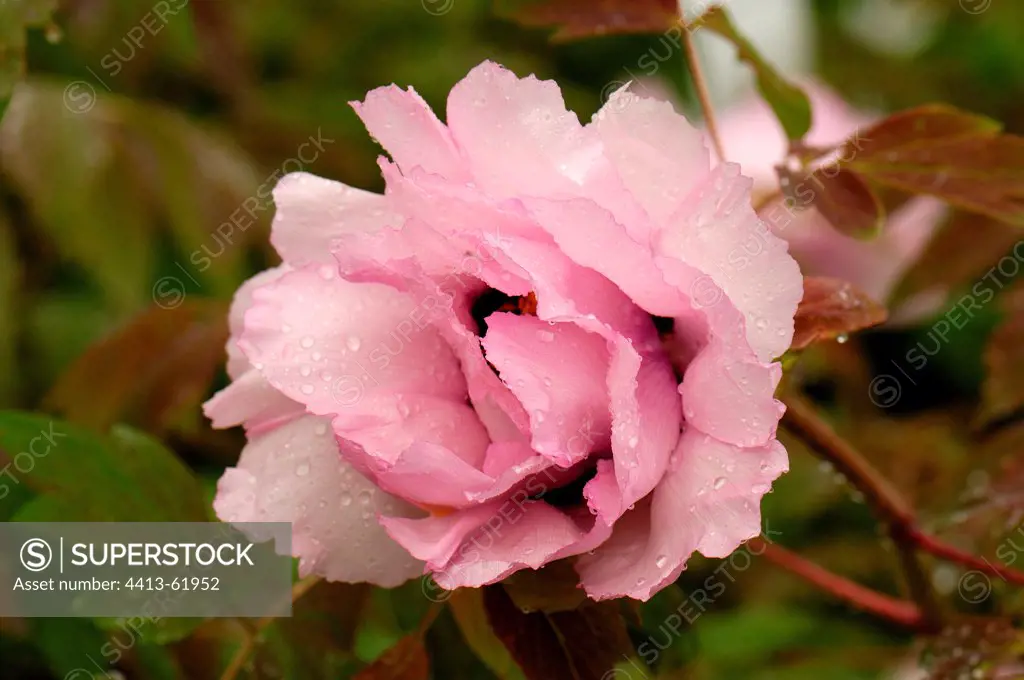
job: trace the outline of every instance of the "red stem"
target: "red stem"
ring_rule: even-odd
[[[999,577],[1005,581],[1024,586],[1024,573],[1014,569],[994,564],[985,559],[972,555],[941,541],[937,538],[912,527],[908,534],[918,547],[940,558],[969,567]]]
[[[934,623],[938,621],[938,614],[927,578],[914,555],[914,549],[920,549],[940,558],[998,577],[1007,582],[1024,586],[1024,572],[1001,566],[958,549],[919,529],[916,524],[915,513],[896,488],[875,469],[852,445],[837,434],[817,413],[808,401],[797,395],[788,395],[785,400],[787,408],[783,423],[821,456],[842,472],[853,486],[862,492],[871,505],[889,525],[889,530],[898,550],[910,588],[927,621]]]
[[[757,537],[750,543],[760,542],[766,559],[822,589],[860,610],[891,622],[914,629],[926,628],[926,620],[918,607],[911,602],[894,598],[880,593],[837,575],[818,565],[778,545],[769,543]]]

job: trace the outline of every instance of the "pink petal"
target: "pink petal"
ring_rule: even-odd
[[[746,335],[751,348],[762,361],[769,361],[780,355],[788,348],[792,338],[794,313],[802,295],[802,276],[796,263],[787,251],[787,244],[776,236],[760,221],[750,205],[750,180],[739,174],[739,167],[733,164],[722,164],[704,182],[693,190],[682,207],[672,218],[668,227],[662,231],[656,248],[659,253],[686,263],[702,271],[723,291],[730,301],[745,317]]]
[[[401,218],[391,210],[384,196],[354,188],[303,172],[296,172],[282,177],[273,192],[276,211],[272,227],[271,242],[286,263],[296,266],[314,262],[334,266],[331,250],[331,241],[344,234],[374,232],[388,225],[401,225]]]
[[[611,524],[633,505],[651,492],[660,481],[667,467],[670,455],[680,440],[681,412],[675,377],[667,360],[661,355],[639,356],[626,341],[620,341],[614,351],[608,378],[608,388],[613,397],[611,407],[613,416],[612,433],[613,468],[599,464],[598,474],[585,488],[584,493],[590,507],[604,523]]]
[[[448,589],[459,587],[477,587],[495,582],[522,568],[538,569],[561,551],[585,538],[586,534],[569,516],[542,501],[523,500],[494,502],[442,517],[434,516],[417,520],[390,518],[381,520],[390,535],[412,553],[427,561],[439,585]]]
[[[233,379],[237,379],[252,367],[248,359],[236,344],[244,329],[244,315],[252,305],[254,291],[277,280],[292,269],[286,265],[281,265],[258,273],[243,283],[235,293],[232,302],[229,312],[229,326],[230,336],[226,346],[228,356],[227,365],[227,373]]]
[[[472,275],[458,271],[449,271],[437,276],[427,275],[418,260],[402,259],[390,261],[384,256],[378,260],[348,261],[346,254],[338,253],[344,271],[357,270],[360,281],[381,281],[405,291],[414,302],[414,316],[419,320],[432,323],[448,343],[459,360],[468,385],[470,400],[493,441],[527,441],[529,428],[528,418],[521,404],[486,362],[470,309],[474,297],[487,287]],[[523,282],[522,293],[529,292],[529,285]]]
[[[763,364],[755,360],[738,357],[720,343],[714,342],[693,359],[687,369],[679,390],[683,398],[683,411],[687,421],[700,431],[737,446],[762,446],[774,438],[778,422],[784,412],[784,406],[772,396],[783,371],[778,364]]]
[[[488,359],[498,370],[502,379],[519,399],[530,415],[533,449],[566,468],[597,450],[608,449],[610,429],[609,395],[606,385],[609,357],[605,340],[574,325],[563,323],[549,324],[534,317],[495,312],[487,318],[488,327],[483,343]]]
[[[238,344],[270,383],[316,415],[358,414],[364,409],[377,409],[376,400],[406,393],[433,395],[457,401],[465,399],[466,387],[459,363],[442,337],[418,316],[411,298],[387,286],[373,283],[350,283],[314,264],[284,275],[277,281],[254,292],[254,303],[245,316],[245,329]]]
[[[210,419],[213,428],[226,428],[242,425],[252,432],[264,430],[305,414],[305,410],[302,405],[290,399],[270,385],[262,375],[254,369],[250,369],[217,393],[203,405],[204,414]]]
[[[390,469],[401,464],[407,467],[410,463],[410,448],[418,444],[431,444],[444,449],[452,460],[461,460],[475,471],[481,467],[489,442],[488,434],[473,409],[465,403],[421,394],[375,395],[361,402],[357,412],[345,413],[335,418],[333,424],[336,434],[358,445],[374,459],[376,465]]]
[[[406,91],[392,85],[375,89],[368,93],[364,102],[350,102],[370,133],[388,152],[403,171],[408,171],[417,166],[453,181],[466,181],[468,177],[464,162],[461,158],[446,126],[438,120],[425,101],[411,87]]]
[[[703,180],[710,170],[710,155],[702,133],[694,127],[667,102],[637,96],[623,88],[612,94],[589,126],[595,130],[604,144],[606,156],[612,161],[624,183],[656,223],[666,223],[677,210],[690,189]]]
[[[785,450],[776,440],[766,447],[746,449],[731,446],[690,429],[684,434],[674,455],[671,468],[651,497],[617,522],[611,538],[590,554],[582,555],[577,564],[582,584],[590,596],[596,599],[607,599],[625,596],[645,600],[678,577],[691,554],[698,550],[708,557],[725,557],[745,541],[759,534],[761,525],[760,498],[770,490],[772,481],[789,468]]]
[[[612,214],[592,201],[584,199],[560,200],[532,198],[522,200],[532,216],[554,239],[562,251],[578,264],[601,273],[613,282],[637,304],[649,313],[660,316],[674,316],[689,307],[684,291],[679,291],[665,281],[657,267],[653,266],[654,255],[649,243],[636,241],[622,224],[617,222]]]
[[[214,506],[219,518],[231,523],[283,521],[293,523],[293,554],[299,558],[302,575],[317,574],[334,581],[374,583],[386,587],[394,587],[422,573],[423,565],[388,537],[376,520],[376,513],[414,517],[418,512],[409,505],[382,492],[342,461],[328,424],[321,418],[303,417],[252,439],[243,451],[237,466],[226,470],[219,483]]]
[[[566,110],[557,84],[530,76],[523,79],[493,62],[484,62],[475,68],[451,90],[448,100],[447,119],[452,135],[468,161],[477,184],[489,195],[498,198],[532,195],[541,196],[575,191],[578,184],[600,158],[600,144],[585,133],[575,114]]]

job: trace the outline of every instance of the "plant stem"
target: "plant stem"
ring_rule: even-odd
[[[930,582],[917,557],[916,551],[921,550],[942,559],[1001,579],[1005,582],[1024,586],[1024,572],[967,553],[918,528],[914,511],[901,495],[853,446],[843,439],[817,415],[812,406],[800,396],[790,394],[783,399],[788,407],[783,422],[788,429],[799,437],[824,459],[832,463],[865,498],[887,523],[912,595],[930,621],[937,622],[939,614]]]
[[[915,551],[912,536],[915,524],[914,511],[901,495],[851,444],[841,437],[817,413],[811,405],[800,396],[791,394],[784,398],[787,408],[783,421],[787,428],[806,442],[814,451],[833,464],[864,497],[888,525],[890,535],[896,547],[902,570],[909,590],[924,617],[925,627],[935,630],[941,627],[942,614],[937,602],[930,580]]]
[[[726,162],[725,153],[714,114],[708,89],[700,65],[698,56],[689,27],[684,25],[682,32],[681,40],[685,51],[688,66],[694,85],[697,96],[703,111],[706,127],[713,144],[716,154],[720,162]]]
[[[1019,585],[1024,585],[1024,573],[1009,567],[994,564],[983,558],[974,556],[944,542],[937,538],[912,527],[908,537],[921,549],[945,560],[960,564],[982,572],[996,576],[1007,582]]]
[[[824,568],[782,547],[756,537],[751,543],[760,542],[763,547],[763,556],[773,563],[798,576],[860,610],[897,624],[915,629],[927,628],[926,618],[914,603],[884,595],[831,572]]]

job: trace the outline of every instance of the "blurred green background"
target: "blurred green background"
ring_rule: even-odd
[[[300,169],[378,191],[377,147],[346,103],[383,84],[413,85],[439,113],[451,86],[484,58],[559,81],[569,105],[585,120],[598,108],[610,82],[623,81],[649,49],[665,53],[662,36],[606,36],[569,44],[551,44],[547,32],[502,19],[488,0],[271,0],[61,1],[53,15],[25,13],[30,3],[0,0],[0,82],[20,79],[0,124],[0,407],[52,414],[73,424],[66,452],[36,462],[0,500],[0,519],[204,519],[219,472],[233,463],[245,440],[241,431],[212,432],[198,406],[226,380],[223,369],[227,305],[240,282],[276,261],[267,239],[273,210],[267,192],[282,172]],[[984,377],[982,349],[999,315],[994,306],[988,319],[960,332],[895,418],[872,407],[865,389],[873,371],[916,341],[915,330],[883,331],[808,352],[795,373],[921,510],[927,524],[988,555],[1013,526],[1011,517],[975,514],[973,498],[990,492],[995,460],[1024,441],[1015,429],[981,439],[970,423]],[[991,116],[1012,132],[1024,132],[1024,3],[1013,0],[823,0],[807,3],[809,59],[824,80],[855,104],[885,112],[941,100]],[[658,656],[657,677],[796,680],[937,677],[899,674],[925,654],[935,666],[984,648],[969,635],[954,643],[928,644],[845,608],[755,557],[720,596]],[[5,678],[65,678],[83,668],[99,677],[174,679],[220,677],[247,637],[247,623],[166,619],[138,633],[112,621],[9,619],[0,622],[0,674]],[[238,677],[349,678],[419,625],[432,605],[414,582],[393,591],[322,583],[296,605],[297,617],[265,626]],[[767,499],[765,514],[778,541],[882,591],[898,592],[893,555],[864,505],[794,442],[789,442],[793,470]],[[472,640],[474,603],[442,609],[426,637],[431,676],[414,667],[366,677],[459,678],[519,677],[488,641]],[[915,276],[914,285],[968,286],[1018,239],[1010,227],[988,224],[946,234],[956,246],[935,254]],[[633,612],[633,641],[666,640],[658,625],[723,564],[698,558],[676,585]],[[935,564],[934,585],[966,615],[1010,618],[1023,612],[1020,594],[1000,588],[982,604],[956,598],[958,570]],[[682,53],[676,49],[656,73],[689,113],[695,111]],[[9,425],[0,443],[0,464],[8,464],[19,445]],[[136,464],[129,482],[112,473],[129,455]],[[89,443],[107,451],[102,461],[82,462]],[[236,219],[245,202],[260,206],[255,220]],[[73,488],[47,482],[77,476]],[[16,76],[23,46],[25,75]],[[618,678],[644,677],[624,668]]]

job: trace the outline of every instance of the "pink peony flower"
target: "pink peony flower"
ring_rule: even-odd
[[[376,89],[353,108],[392,158],[379,161],[388,188],[382,196],[299,172],[282,178],[274,193],[277,210],[271,238],[284,263],[242,286],[232,308],[228,371],[234,382],[209,401],[205,410],[218,428],[244,424],[250,443],[220,481],[214,508],[224,521],[290,521],[302,571],[336,580],[393,586],[428,571],[446,588],[489,585],[519,570],[574,556],[582,586],[592,598],[647,597],[677,578],[693,551],[720,558],[760,532],[760,499],[789,463],[775,434],[784,407],[772,396],[782,372],[775,360],[789,346],[803,279],[785,244],[760,224],[750,205],[751,181],[732,163],[713,167],[704,139],[668,105],[619,90],[586,127],[565,109],[558,86],[484,62],[452,89],[443,125],[415,92],[393,86]]]
[[[946,210],[942,202],[934,198],[918,197],[910,200],[890,215],[882,233],[874,239],[862,240],[842,234],[814,209],[789,211],[780,200],[762,210],[761,215],[771,226],[774,232],[789,241],[792,253],[806,275],[830,276],[850,281],[878,301],[885,303],[907,268],[920,255]],[[726,156],[754,179],[754,194],[767,195],[779,188],[774,166],[783,160],[787,151],[784,135],[768,105],[761,98],[753,98],[723,113],[720,124]],[[836,145],[872,123],[876,117],[854,110],[833,92],[823,86],[811,83],[804,86],[812,102],[814,125],[804,141],[811,146],[827,147]],[[809,182],[808,191],[817,186]]]

